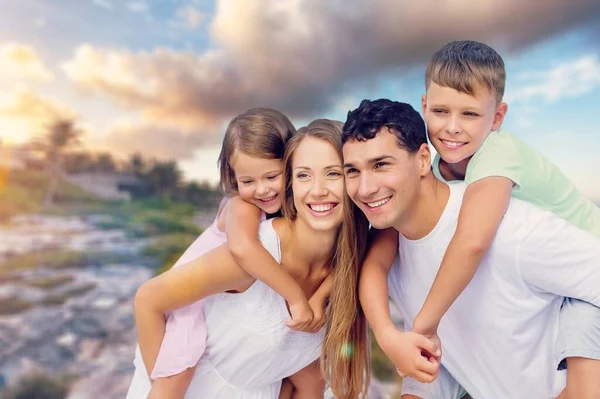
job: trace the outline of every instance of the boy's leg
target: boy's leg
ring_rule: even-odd
[[[561,309],[560,320],[560,330],[558,342],[558,350],[560,362],[559,369],[567,368],[567,386],[566,390],[568,398],[584,399],[589,398],[600,398],[600,308],[579,300],[571,298],[566,298]]]
[[[183,399],[194,375],[195,367],[194,368],[190,368],[176,375],[157,379],[153,382],[152,387],[147,399]]]

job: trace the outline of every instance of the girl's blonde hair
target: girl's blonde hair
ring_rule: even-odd
[[[268,159],[283,159],[285,147],[288,140],[295,132],[295,128],[289,119],[279,111],[266,108],[253,108],[233,118],[227,127],[218,161],[220,172],[220,185],[225,194],[229,196],[236,194],[238,189],[234,171],[231,165],[231,160],[236,150],[250,156]]]
[[[368,222],[365,216],[345,194],[342,201],[343,211],[343,220],[337,239],[337,247],[332,250],[332,259],[334,284],[328,307],[326,331],[321,359],[321,365],[323,376],[332,389],[335,396],[339,398],[356,398],[366,393],[370,376],[370,358],[366,319],[360,307],[358,296],[358,278],[361,265],[365,255],[367,242]],[[284,157],[285,198],[282,204],[282,214],[292,221],[296,218],[297,212],[293,202],[292,183],[292,164],[294,152],[306,137],[312,137],[324,140],[332,145],[342,160],[342,131],[343,123],[325,119],[318,119],[301,129],[289,140]]]

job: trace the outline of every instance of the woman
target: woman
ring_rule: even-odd
[[[283,298],[248,274],[236,264],[226,246],[219,247],[190,263],[166,272],[143,285],[136,296],[136,316],[140,335],[149,330],[164,328],[164,313],[205,298],[207,337],[206,350],[198,364],[185,398],[253,398],[277,398],[284,378],[288,377],[294,386],[294,398],[317,398],[323,396],[324,384],[317,367],[324,336],[323,367],[326,376],[335,375],[330,381],[337,396],[355,398],[363,388],[363,369],[367,359],[354,357],[352,353],[366,354],[366,327],[355,322],[358,315],[356,286],[359,262],[364,252],[366,237],[356,237],[354,227],[355,214],[361,223],[366,223],[360,212],[356,213],[345,193],[341,154],[341,123],[327,120],[317,120],[297,132],[290,140],[284,156],[286,188],[282,209],[284,217],[262,222],[259,232],[262,244],[296,280],[309,298],[330,273],[334,272],[334,288],[329,309],[327,330],[312,334],[294,331],[285,326],[284,322],[290,318],[288,307]],[[150,390],[150,382],[138,352],[135,361],[136,369],[127,399],[145,398]],[[340,386],[336,381],[353,381],[352,386]]]

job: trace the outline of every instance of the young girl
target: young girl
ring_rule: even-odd
[[[289,119],[279,112],[271,109],[252,109],[234,118],[227,128],[219,160],[221,175],[221,185],[226,195],[220,204],[216,220],[186,251],[173,267],[178,267],[195,259],[226,242],[233,257],[244,270],[273,289],[287,300],[292,319],[285,322],[289,327],[296,330],[312,332],[319,330],[323,323],[324,304],[331,288],[330,278],[326,281],[309,301],[298,283],[283,269],[260,243],[258,233],[260,221],[280,211],[283,186],[283,171],[282,158],[287,140],[296,131]],[[140,334],[140,348],[143,360],[154,381],[150,397],[164,397],[161,392],[183,396],[194,373],[195,366],[205,349],[206,333],[203,305],[200,301],[169,313],[164,334]],[[136,303],[136,307],[145,305]]]
[[[136,297],[136,317],[140,331],[140,340],[165,326],[164,313],[203,299],[207,332],[206,349],[199,360],[186,396],[197,398],[226,399],[274,399],[278,397],[284,378],[289,377],[295,398],[323,398],[324,381],[317,367],[325,333],[324,328],[313,334],[293,330],[282,324],[289,316],[284,299],[260,281],[255,279],[239,267],[225,244],[192,261],[151,279],[140,288]],[[342,390],[361,391],[365,385],[363,367],[354,367],[355,362],[364,366],[367,357],[345,356],[343,348],[350,346],[361,354],[366,354],[366,325],[361,325],[355,330],[345,327],[353,322],[358,311],[356,296],[357,269],[365,246],[365,238],[356,236],[355,214],[345,193],[341,155],[341,123],[319,119],[300,131],[291,139],[285,155],[285,191],[280,192],[284,216],[262,222],[259,229],[260,243],[302,287],[305,296],[312,296],[330,275],[335,274],[336,286],[328,312],[329,322],[340,328],[329,328],[325,340],[325,370],[340,369],[345,373],[355,370],[353,386],[336,387]],[[138,354],[136,354],[136,370],[128,394],[127,399],[146,398],[151,388]],[[184,393],[168,391],[160,397],[182,397]],[[150,396],[159,395],[153,387]],[[353,394],[341,397],[358,397]]]

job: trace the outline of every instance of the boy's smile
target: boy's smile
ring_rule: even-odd
[[[466,169],[466,163],[481,146],[491,131],[499,129],[508,106],[504,103],[497,103],[495,94],[486,89],[478,89],[474,95],[460,92],[452,88],[441,86],[431,81],[426,95],[422,96],[422,110],[427,127],[429,139],[444,162]]]

